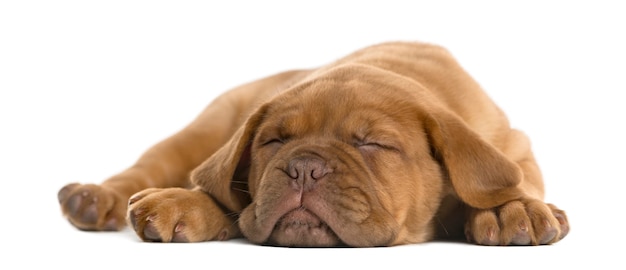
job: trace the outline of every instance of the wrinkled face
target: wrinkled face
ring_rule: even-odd
[[[248,186],[252,201],[241,213],[239,223],[242,232],[250,241],[261,244],[288,246],[381,246],[429,240],[432,228],[431,223],[441,199],[443,186],[440,166],[431,155],[427,137],[417,116],[416,107],[408,100],[405,91],[355,81],[337,83],[325,81],[305,86],[285,94],[271,102],[255,132],[250,148],[250,166]]]

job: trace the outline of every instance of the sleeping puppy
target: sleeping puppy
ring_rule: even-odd
[[[365,247],[401,245],[445,238],[463,238],[480,245],[535,245],[555,243],[567,235],[569,227],[565,212],[543,201],[544,186],[527,137],[521,132],[511,128],[506,117],[444,48],[421,43],[385,43],[363,49],[318,69],[285,72],[237,87],[216,99],[187,127],[146,151],[134,165],[98,185],[73,183],[63,187],[58,194],[62,212],[74,226],[82,230],[121,230],[128,222],[143,241],[178,242],[196,242],[244,237],[255,244],[285,246],[342,246]]]

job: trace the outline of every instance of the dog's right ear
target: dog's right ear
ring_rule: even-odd
[[[239,212],[251,202],[248,186],[248,176],[250,164],[250,149],[253,138],[259,125],[262,121],[267,111],[267,105],[263,105],[254,113],[248,118],[244,125],[236,131],[229,141],[204,162],[191,172],[191,181],[196,185],[209,194],[230,211]]]

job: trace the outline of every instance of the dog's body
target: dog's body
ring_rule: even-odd
[[[244,85],[225,93],[205,109],[198,118],[180,132],[151,148],[130,168],[98,185],[69,184],[58,192],[63,212],[76,227],[86,230],[119,230],[129,222],[140,237],[145,241],[184,242],[222,240],[243,236],[253,243],[288,246],[383,246],[422,242],[438,237],[459,237],[465,235],[469,241],[487,245],[509,245],[550,244],[562,239],[570,230],[564,211],[543,202],[543,182],[525,134],[511,128],[504,114],[443,48],[419,43],[387,43],[365,48],[320,69],[285,72]]]

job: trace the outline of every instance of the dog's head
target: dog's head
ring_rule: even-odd
[[[381,246],[427,241],[433,234],[433,222],[443,197],[452,194],[471,206],[481,208],[493,207],[519,195],[517,185],[521,176],[518,167],[485,142],[459,119],[444,109],[417,83],[404,77],[368,66],[353,65],[335,68],[299,84],[260,107],[235,134],[230,141],[192,173],[192,180],[229,210],[240,214],[238,222],[243,235],[253,243],[287,246]]]

